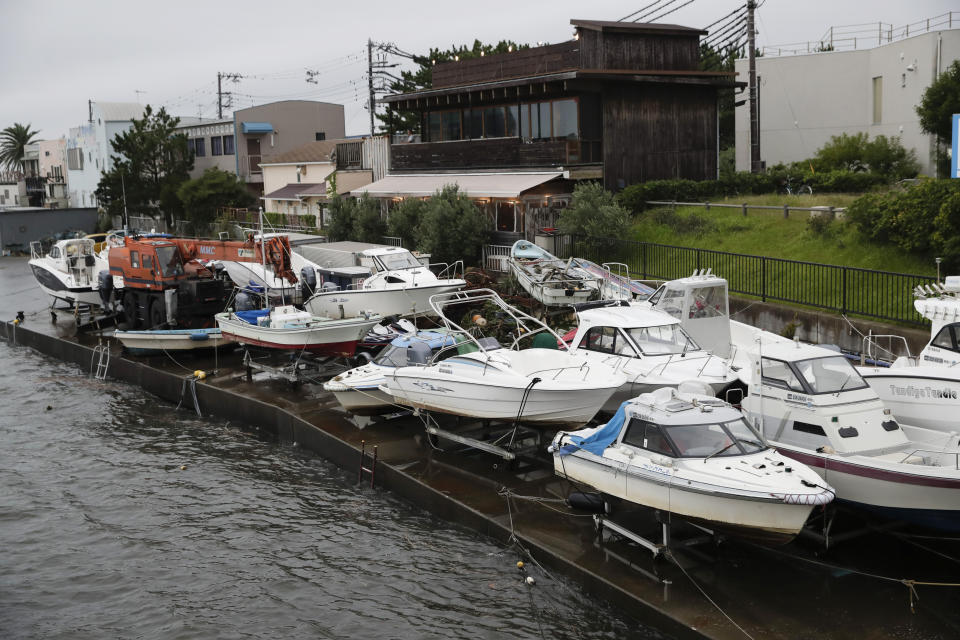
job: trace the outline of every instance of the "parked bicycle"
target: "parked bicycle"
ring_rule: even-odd
[[[809,184],[803,183],[798,185],[793,183],[793,178],[788,176],[784,182],[784,193],[791,195],[812,195],[812,188]]]

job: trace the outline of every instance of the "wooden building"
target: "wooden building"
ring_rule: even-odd
[[[700,30],[676,25],[572,20],[576,35],[572,41],[434,66],[431,89],[385,97],[388,109],[417,112],[421,122],[420,142],[391,144],[391,172],[394,177],[409,173],[522,172],[561,172],[565,182],[596,178],[613,191],[633,183],[663,178],[714,179],[718,171],[717,91],[734,86],[734,73],[698,71]],[[530,236],[529,225],[541,226],[550,221],[523,215],[511,231]],[[563,194],[554,191],[552,197],[562,199]]]

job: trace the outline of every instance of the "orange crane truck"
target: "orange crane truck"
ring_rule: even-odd
[[[124,238],[124,245],[110,248],[108,260],[117,300],[121,300],[128,329],[149,328],[155,329],[164,325],[185,328],[197,328],[211,325],[215,314],[223,311],[233,287],[225,278],[216,277],[213,271],[202,264],[200,260],[216,260],[263,263],[272,266],[274,273],[293,283],[298,282],[290,264],[290,245],[287,236],[268,237],[264,241],[250,233],[245,241],[130,236]]]

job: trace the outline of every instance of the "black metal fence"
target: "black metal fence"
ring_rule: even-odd
[[[697,269],[712,269],[713,273],[728,280],[730,292],[759,298],[763,301],[780,301],[869,318],[918,325],[926,323],[913,308],[913,290],[917,285],[936,283],[936,277],[873,270],[711,250],[618,239],[600,239],[572,236],[558,236],[555,245],[557,257],[582,257],[598,263],[621,262],[629,266],[632,277],[648,280],[670,280],[689,276]]]

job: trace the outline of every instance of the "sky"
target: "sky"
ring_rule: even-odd
[[[87,100],[163,105],[172,115],[217,117],[217,72],[242,74],[241,81],[223,83],[237,108],[285,99],[307,99],[344,104],[347,135],[369,133],[366,99],[366,40],[394,43],[399,49],[418,54],[437,48],[507,39],[520,43],[559,42],[572,38],[570,19],[617,20],[633,15],[657,22],[703,28],[737,10],[746,0],[613,0],[587,4],[580,0],[459,2],[446,0],[340,2],[237,0],[227,2],[168,0],[159,3],[140,0],[47,0],[43,2],[0,1],[0,130],[17,122],[40,130],[40,139],[55,139],[87,121]],[[835,33],[857,34],[859,42],[874,40],[880,23],[897,28],[960,9],[946,0],[761,0],[757,13],[758,47],[820,40],[832,25]],[[307,70],[313,71],[313,82],[307,82]],[[409,63],[399,57],[389,62]]]

